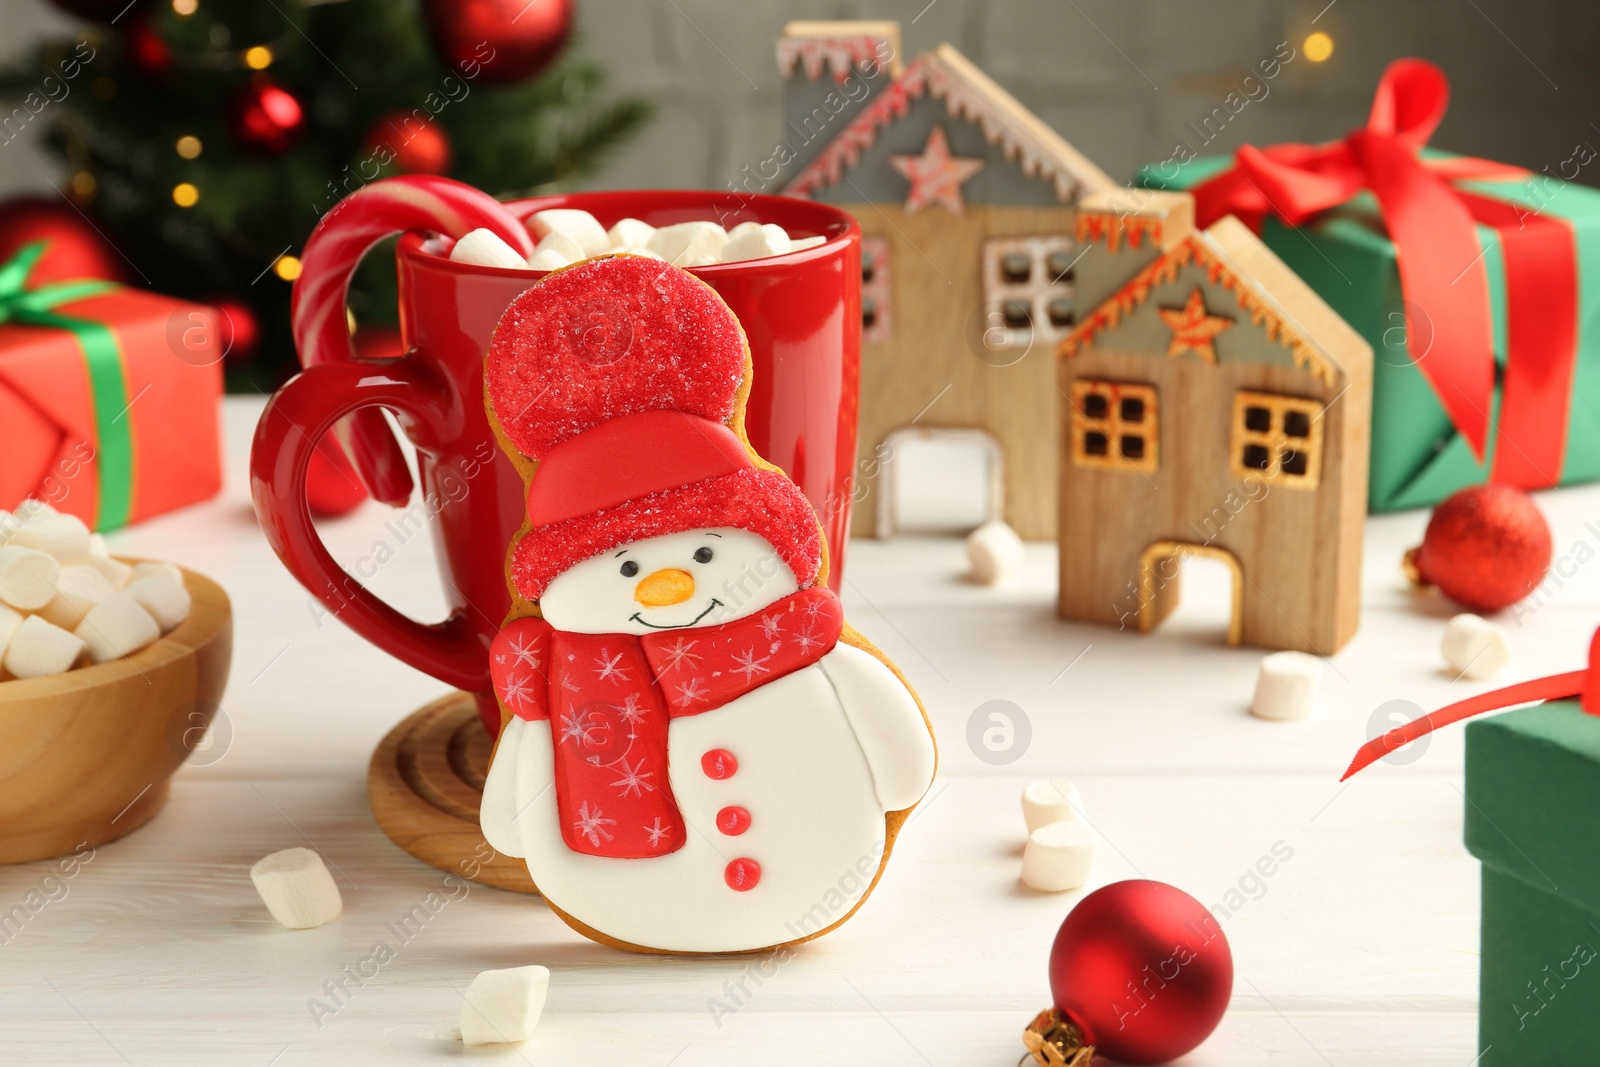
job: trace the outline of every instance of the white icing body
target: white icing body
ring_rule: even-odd
[[[934,773],[934,743],[913,696],[880,659],[842,642],[817,662],[760,686],[714,710],[672,719],[668,728],[668,781],[689,833],[683,846],[667,856],[621,860],[572,852],[563,841],[553,780],[553,745],[549,721],[510,720],[487,778],[480,816],[486,839],[501,853],[525,857],[531,876],[548,902],[602,935],[633,945],[673,951],[712,952],[757,949],[808,937],[843,919],[862,898],[879,869],[884,847],[885,813],[910,807],[925,794]],[[696,616],[716,590],[725,606],[703,620],[706,625],[749,615],[797,589],[794,578],[763,539],[742,530],[673,534],[627,545],[625,554],[589,559],[551,581],[541,602],[547,620],[558,628],[581,632],[640,632],[639,605],[613,588],[619,560],[640,559],[649,568],[696,566],[693,598],[644,612],[641,618],[675,621]],[[735,859],[754,859],[761,869],[754,889],[730,889],[724,872]],[[737,762],[737,771],[720,780],[707,774],[701,758],[711,750],[727,750]],[[730,805],[748,810],[750,828],[734,836],[718,829],[717,813]],[[731,597],[728,575],[762,575],[759,586]],[[699,567],[686,561],[707,543],[716,554]]]

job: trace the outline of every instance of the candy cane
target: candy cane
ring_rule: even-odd
[[[374,244],[404,230],[422,230],[458,239],[477,227],[490,230],[524,255],[532,254],[534,245],[524,227],[504,206],[485,193],[459,182],[434,176],[404,176],[371,183],[342,200],[323,217],[304,246],[301,272],[294,285],[291,298],[291,324],[302,366],[356,357],[348,330],[345,307],[349,282],[360,260]],[[356,412],[340,430],[361,475],[377,499],[393,504],[405,503],[411,492],[411,478],[402,454],[381,412],[370,409]]]

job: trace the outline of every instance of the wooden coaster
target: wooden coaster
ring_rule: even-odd
[[[374,752],[368,775],[369,802],[380,828],[398,846],[429,865],[485,885],[530,894],[537,893],[523,860],[498,854],[486,844],[477,820],[492,747],[471,695],[459,691],[417,710],[391,730]]]

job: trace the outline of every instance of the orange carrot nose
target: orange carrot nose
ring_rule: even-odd
[[[695,587],[693,577],[682,569],[661,569],[647,576],[637,584],[634,595],[635,601],[647,607],[668,606],[686,601],[694,595]]]

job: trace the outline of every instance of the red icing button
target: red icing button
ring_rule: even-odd
[[[751,816],[748,810],[741,806],[729,806],[722,809],[717,813],[716,822],[717,827],[724,835],[735,836],[742,834],[749,829],[751,822]]]
[[[715,780],[724,780],[731,777],[738,770],[738,762],[731,752],[725,749],[713,749],[706,752],[702,757],[702,769],[707,776]]]
[[[735,891],[744,892],[755,888],[760,878],[760,866],[757,861],[747,858],[739,858],[730,862],[725,869],[725,879],[728,886]]]

